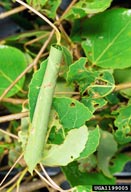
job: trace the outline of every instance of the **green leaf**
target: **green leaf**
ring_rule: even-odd
[[[115,137],[118,143],[123,144],[131,142],[131,135],[130,137],[131,129],[131,105],[127,105],[129,106],[122,107],[119,111],[119,114],[116,119],[114,123],[117,128],[118,128],[115,133]]]
[[[83,106],[85,105],[76,100],[71,98],[61,97],[59,98],[54,98],[53,103],[53,107],[56,111],[57,112],[61,123],[65,129],[69,130],[73,128],[78,128],[82,126],[87,121],[92,117],[92,114],[87,107]]]
[[[82,186],[84,185],[79,185],[78,187],[77,185],[73,191],[74,192],[94,192],[92,190],[92,186],[90,185],[86,185]]]
[[[95,81],[95,77],[97,76],[98,72],[94,72],[94,73],[86,69],[86,67],[87,59],[83,57],[80,58],[80,59],[75,62],[71,65],[70,64],[69,70],[67,76],[67,81],[70,83],[75,82],[73,83],[78,83],[80,88],[80,92],[82,93],[86,90],[89,85]]]
[[[4,148],[2,147],[0,147],[0,154],[1,156],[4,152]]]
[[[57,45],[52,45],[51,48],[45,73],[43,79],[42,84],[39,91],[39,95],[38,95],[34,113],[32,122],[29,129],[29,135],[25,151],[24,152],[24,158],[26,162],[30,172],[31,174],[35,168],[36,165],[41,161],[43,154],[44,145],[46,144],[46,137],[49,120],[50,113],[52,104],[52,101],[54,93],[56,82],[59,71],[61,61],[62,57],[62,50],[61,46]]]
[[[104,175],[107,177],[111,178],[112,176],[111,172],[110,174],[109,165],[110,161],[113,156],[117,150],[117,144],[112,134],[106,131],[101,131],[101,135],[100,142],[98,148],[98,165],[99,169],[101,169]]]
[[[102,107],[107,104],[107,101],[105,99],[101,98],[92,98],[92,96],[84,96],[86,97],[82,97],[81,102],[90,109],[90,110],[93,114],[97,109],[103,108]]]
[[[99,143],[100,135],[99,128],[95,128],[94,130],[90,131],[89,132],[88,140],[86,144],[85,148],[80,155],[79,159],[81,159],[87,157],[96,151],[96,149]]]
[[[26,61],[25,56],[19,49],[9,46],[5,45],[0,45],[0,84],[1,82],[0,89],[0,95],[4,92],[9,85],[23,72],[27,65]],[[10,97],[15,94],[22,89],[22,88],[24,81],[25,78],[23,77],[8,93],[6,96],[6,97]]]
[[[62,125],[60,124],[59,120],[58,115],[55,110],[52,109],[50,115],[48,130],[47,135],[48,139],[47,143],[50,144],[58,144],[58,145],[63,143],[64,141],[64,139],[66,134],[64,130]]]
[[[115,84],[114,79],[111,73],[107,71],[102,71],[101,73],[100,71],[97,77],[96,75],[95,82],[88,86],[87,91],[88,89],[89,94],[95,97],[104,97],[109,94],[114,90],[115,86]]]
[[[28,4],[29,4],[36,9],[38,9],[38,10],[47,3],[48,0],[38,0],[40,1],[36,0],[26,0]]]
[[[47,151],[45,148],[44,156],[42,162],[44,165],[49,166],[64,166],[75,160],[75,159],[79,157],[80,154],[85,147],[86,141],[87,143],[88,135],[88,131],[86,126],[84,125],[78,129],[74,129],[68,132],[68,133],[64,141],[61,145],[47,145]],[[80,142],[75,142],[78,140]]]
[[[48,60],[47,59],[45,60],[41,63],[40,68],[37,72],[35,72],[32,78],[31,82],[29,86],[29,92],[28,96],[29,100],[30,116],[31,120],[32,121],[35,108],[38,96],[42,83],[45,72],[47,65]]]
[[[63,52],[63,64],[62,64],[60,69],[61,77],[64,77],[62,78],[66,79],[67,73],[69,69],[69,67],[73,62],[73,58],[72,53],[69,49],[64,46],[62,46]]]
[[[115,86],[114,81],[113,75],[108,71],[94,71],[94,72],[87,70],[86,65],[86,58],[82,58],[81,56],[81,58],[70,66],[69,69],[67,76],[67,80],[69,83],[73,82],[78,84],[80,88],[80,92],[83,93],[86,91],[88,91],[89,95],[90,95],[95,98],[98,97],[104,97],[112,92]]]
[[[67,17],[68,17],[72,15],[76,18],[78,18],[88,15],[86,14],[91,14],[101,12],[108,8],[110,5],[112,1],[113,0],[100,0],[102,1],[98,0],[82,0],[80,1],[73,6],[69,13],[66,13],[68,14],[64,16]]]
[[[46,6],[44,10],[45,14],[50,18],[54,19],[56,16],[56,12],[61,2],[61,0],[48,0]]]
[[[67,66],[70,66],[68,65],[72,64],[73,60],[73,57],[70,51],[69,52],[69,48],[68,50],[65,46],[62,46],[63,52],[64,61]]]
[[[36,0],[26,0],[28,4],[29,4],[34,8],[41,11],[47,16],[50,18],[54,19],[56,15],[56,12],[61,2],[61,0],[38,0],[40,1]]]
[[[122,153],[116,155],[118,156],[114,157],[116,158],[112,160],[112,164],[114,165],[110,166],[110,170],[112,174],[118,173],[122,172],[124,167],[127,162],[131,161],[131,157],[126,155],[127,154],[120,154]]]
[[[120,100],[118,96],[118,93],[116,92],[112,92],[112,93],[106,96],[106,100],[109,101],[107,102],[113,105],[117,104],[121,101]]]
[[[80,92],[83,93],[91,83],[95,81],[95,74],[92,72],[87,70],[86,67],[87,59],[83,57],[80,58],[80,59],[75,62],[71,65],[70,64],[69,70],[67,76],[67,81],[70,83],[75,82],[73,83],[78,83],[80,87]]]
[[[131,66],[131,59],[130,55],[131,49],[130,43],[131,45],[131,37],[130,33],[131,29],[131,13],[130,9],[118,8],[120,9],[114,9],[103,12],[83,21],[79,20],[75,23],[72,33],[72,39],[75,41],[80,41],[80,42],[84,39],[85,39],[82,44],[82,46],[87,57],[93,66],[96,65],[105,68],[117,68],[121,69],[126,68]]]
[[[62,127],[57,127],[60,126],[59,124],[57,125],[52,127],[50,134],[49,133],[48,143],[55,144],[61,144],[63,142],[65,138],[65,133],[64,135]]]
[[[84,173],[80,171],[78,165],[79,165],[78,163],[74,161],[75,162],[73,162],[68,165],[64,167],[62,167],[62,169],[64,173],[65,174],[68,181],[70,182],[71,186],[84,185],[99,185],[106,184],[104,185],[114,184],[116,183],[116,179],[114,178],[109,178],[103,175],[102,173],[96,172],[92,173],[94,172],[87,173],[87,172],[85,173],[84,171]]]
[[[72,96],[72,92],[74,92],[74,86],[72,85],[68,85],[65,80],[59,79],[58,79],[55,89],[55,96],[58,96],[59,94],[59,97],[68,96],[66,97],[71,97]]]

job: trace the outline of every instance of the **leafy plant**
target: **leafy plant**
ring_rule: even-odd
[[[0,122],[12,121],[6,131],[0,130],[2,134],[1,138],[0,153],[3,158],[7,148],[9,161],[14,163],[12,170],[19,163],[18,169],[22,168],[21,175],[15,184],[8,188],[8,192],[12,190],[16,187],[18,192],[25,174],[29,171],[33,178],[36,173],[53,188],[59,191],[63,191],[46,173],[44,166],[54,167],[60,166],[70,185],[69,191],[92,191],[92,185],[97,184],[116,184],[116,180],[115,173],[121,171],[127,161],[131,160],[130,155],[123,153],[123,149],[130,145],[131,138],[130,113],[131,106],[130,97],[131,84],[130,79],[130,74],[131,60],[130,56],[131,46],[131,10],[123,8],[111,8],[111,0],[73,1],[61,15],[60,7],[61,1],[46,1],[26,0],[27,4],[19,0],[15,0],[24,6],[40,17],[35,20],[33,32],[29,31],[6,38],[1,42],[0,49],[0,80],[1,84],[0,93],[1,106],[10,112],[10,115],[0,117]],[[11,183],[7,183],[0,188],[2,190]],[[2,180],[1,185],[5,181],[6,177]],[[41,171],[43,171],[45,177],[42,176]],[[126,76],[121,75],[125,71]],[[66,27],[71,26],[71,30]]]

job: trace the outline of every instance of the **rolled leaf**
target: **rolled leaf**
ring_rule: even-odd
[[[29,136],[25,150],[24,154],[24,158],[31,174],[37,163],[41,163],[40,162],[43,156],[46,135],[48,124],[53,95],[59,70],[62,57],[62,49],[59,45],[55,45],[51,47],[51,48],[48,60],[48,62],[44,77],[43,76],[43,81],[39,92],[34,113],[32,123],[29,130]]]

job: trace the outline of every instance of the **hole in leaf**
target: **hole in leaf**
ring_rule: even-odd
[[[93,104],[94,108],[100,107],[99,106],[99,104],[95,103]]]
[[[75,103],[72,102],[70,105],[71,107],[75,107]]]
[[[103,73],[101,73],[100,72],[99,77],[103,77]]]
[[[100,79],[97,79],[95,82],[96,85],[107,85],[108,83],[107,82]]]
[[[87,53],[89,54],[87,55],[92,56],[92,52],[91,51]]]
[[[82,6],[82,8],[86,8],[87,7],[86,3],[83,3]]]
[[[130,137],[131,135],[131,133],[127,133],[126,136],[126,137]]]
[[[71,159],[73,159],[73,156],[71,156]]]
[[[85,68],[88,68],[88,63],[86,62],[85,66],[84,64]]]
[[[57,116],[55,116],[55,119],[58,120],[60,118]]]

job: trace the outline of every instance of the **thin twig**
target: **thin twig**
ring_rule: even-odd
[[[39,170],[38,172],[36,168],[35,171],[41,179],[45,182],[50,186],[55,189],[58,190],[58,188],[55,188],[55,186],[51,184],[48,180],[39,173]]]
[[[24,6],[20,6],[18,7],[6,12],[0,13],[0,19],[3,19],[12,15],[20,12],[26,9],[28,9]]]
[[[29,112],[27,111],[19,113],[9,115],[3,116],[0,117],[0,123],[7,122],[14,120],[16,120],[29,116]]]
[[[23,182],[20,186],[19,191],[22,192],[36,191],[42,188],[43,188],[47,187],[45,188],[49,189],[50,192],[57,192],[57,190],[52,190],[54,189],[49,188],[49,185],[41,180],[36,180],[28,182],[28,184]],[[63,174],[60,174],[58,175],[53,178],[58,184],[61,184],[65,179],[65,178]],[[1,191],[3,192],[7,192],[7,189],[3,190],[5,191]],[[15,189],[13,190],[12,191],[12,192],[16,192],[16,189]]]
[[[53,29],[48,38],[43,45],[40,50],[33,62],[34,63],[32,63],[18,76],[3,93],[0,98],[0,102],[5,96],[15,85],[29,70],[37,64],[42,54],[45,50],[50,41],[51,40],[54,33],[54,31]]]
[[[124,83],[116,85],[114,91],[117,91],[125,89],[131,88],[131,82],[127,82],[129,83]]]
[[[6,103],[11,103],[15,105],[22,104],[25,102],[25,99],[13,98],[3,98],[2,101]]]
[[[60,32],[59,31],[57,27],[47,18],[39,12],[32,7],[20,0],[16,0],[16,2],[17,2],[24,6],[37,15],[46,22],[54,29],[56,33],[57,43],[60,44],[61,38]]]
[[[27,166],[22,172],[18,180],[17,181],[16,186],[17,184],[17,187],[16,192],[19,192],[20,184],[23,178],[27,172],[28,170]]]
[[[78,92],[55,92],[56,95],[80,95],[80,93]]]
[[[16,165],[21,159],[23,156],[23,154],[21,154],[18,158],[10,169],[5,176],[1,182],[0,185],[1,186],[9,175]]]
[[[49,177],[47,173],[46,172],[45,170],[44,173],[46,174],[46,178],[47,176],[49,180],[48,180],[39,173],[40,172],[35,169],[35,171],[39,176],[42,180],[43,180],[50,186],[54,189],[61,192],[72,192],[73,190],[73,188],[69,189],[70,190],[65,190],[61,188],[55,183],[55,184],[54,186],[54,181],[50,178]],[[42,168],[42,170],[43,170],[43,169]]]
[[[47,33],[43,35],[41,35],[41,36],[29,41],[24,44],[25,49],[28,45],[29,45],[34,43],[42,39],[47,37],[49,34]]]
[[[15,180],[19,177],[21,173],[19,172],[18,174],[14,176],[11,180],[8,181],[10,182],[8,182],[0,188],[0,192],[1,191],[5,188],[10,185],[14,182],[15,182]]]
[[[9,136],[15,139],[18,139],[18,136],[15,135],[6,131],[2,129],[0,129],[0,132]]]
[[[44,168],[44,167],[40,162],[40,166],[45,176],[48,180],[56,189],[61,191],[62,189],[51,179]]]

